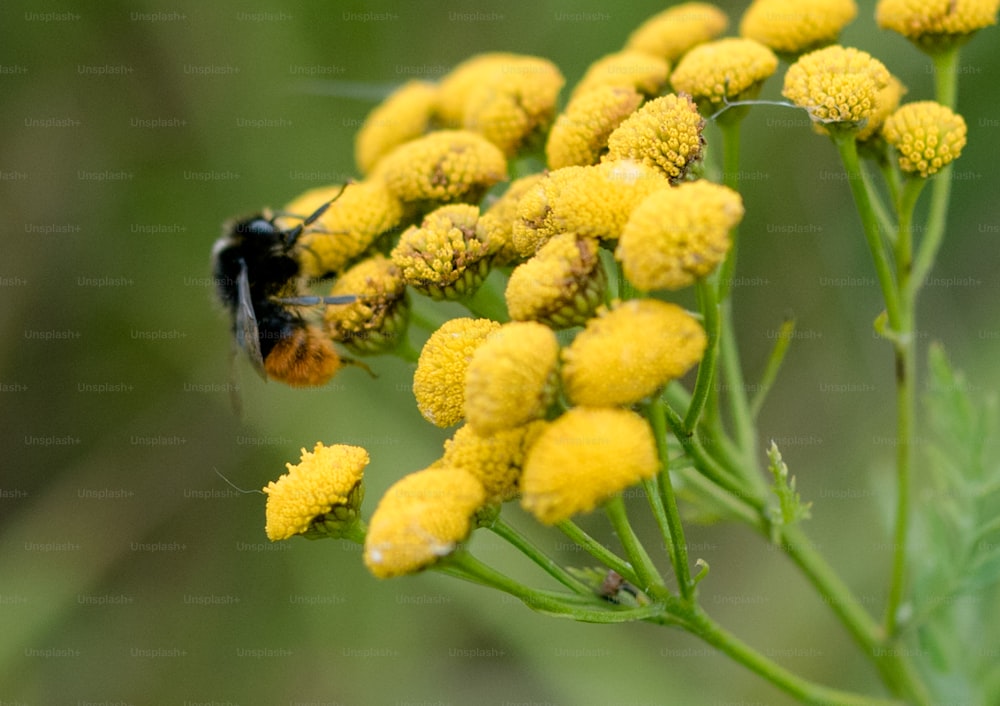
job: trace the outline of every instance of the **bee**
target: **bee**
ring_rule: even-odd
[[[307,228],[317,221],[343,192],[345,185],[334,198],[323,204],[293,228],[285,229],[275,223],[279,215],[266,210],[250,217],[229,222],[212,249],[212,268],[218,298],[230,315],[235,354],[242,349],[255,370],[265,381],[269,378],[297,387],[319,386],[328,382],[341,367],[342,362],[330,338],[319,326],[305,318],[300,311],[301,307],[322,304],[345,304],[356,300],[353,296],[326,297],[302,296],[304,278],[294,252],[297,240]]]

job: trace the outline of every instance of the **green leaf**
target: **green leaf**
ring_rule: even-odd
[[[772,541],[779,541],[781,528],[793,524],[810,517],[811,502],[804,503],[795,488],[795,477],[789,475],[788,469],[774,440],[768,449],[769,469],[774,479],[772,490],[777,500],[777,507],[770,508]]]

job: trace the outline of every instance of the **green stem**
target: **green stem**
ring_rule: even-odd
[[[606,502],[604,508],[615,530],[629,560],[636,572],[640,581],[639,587],[645,594],[657,594],[656,588],[664,586],[664,582],[651,558],[641,543],[628,519],[623,497],[619,494],[614,496]]]
[[[734,436],[742,458],[741,475],[754,489],[758,494],[763,494],[766,488],[764,480],[758,471],[756,434],[741,366],[732,318],[731,301],[721,303],[721,359],[723,376],[726,382],[730,414],[734,429]]]
[[[699,365],[692,399],[684,420],[684,426],[690,430],[696,427],[714,386],[715,373],[719,349],[720,320],[718,303],[713,285],[702,278],[697,283],[698,300],[703,317],[703,325],[708,339],[704,355]]]
[[[791,318],[786,318],[780,327],[777,339],[769,357],[757,389],[750,403],[750,418],[755,420],[776,378],[788,349],[795,329],[795,320]]]
[[[593,538],[571,520],[563,520],[556,525],[566,536],[605,566],[613,570],[631,583],[638,585],[641,582],[636,572],[631,565],[612,552],[599,542]]]
[[[582,595],[593,595],[591,588],[574,577],[540,549],[514,527],[498,516],[488,526],[490,530],[510,543],[554,578],[572,591]]]

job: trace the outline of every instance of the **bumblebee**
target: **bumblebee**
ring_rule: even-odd
[[[235,352],[242,348],[253,367],[264,380],[271,378],[295,387],[319,386],[329,381],[341,367],[342,362],[329,336],[317,325],[302,317],[300,307],[321,304],[344,304],[356,300],[353,296],[331,297],[302,296],[303,278],[300,265],[293,254],[296,242],[305,229],[318,220],[332,203],[344,192],[342,188],[336,197],[322,205],[292,229],[284,229],[275,224],[279,215],[268,211],[228,223],[212,249],[212,269],[218,297],[230,315]]]

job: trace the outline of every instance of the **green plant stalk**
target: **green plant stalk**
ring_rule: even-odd
[[[703,317],[703,324],[707,337],[706,349],[698,368],[697,376],[691,402],[684,420],[684,425],[689,431],[696,427],[714,388],[715,373],[719,350],[720,319],[718,302],[716,298],[714,285],[704,279],[699,279],[696,286],[699,304]]]
[[[563,520],[556,525],[566,536],[605,566],[614,571],[633,584],[638,586],[641,582],[636,572],[630,564],[612,552],[599,542],[593,538],[571,520]]]
[[[663,586],[664,582],[651,558],[636,534],[628,519],[624,501],[621,495],[617,494],[607,501],[604,506],[605,511],[622,545],[629,560],[640,580],[639,587],[644,593],[657,593],[656,589]]]
[[[742,478],[747,481],[757,494],[762,495],[767,491],[765,481],[758,468],[756,432],[749,403],[732,322],[731,302],[727,301],[721,303],[721,364],[723,376],[727,385],[727,397],[734,434],[742,459]]]
[[[511,544],[558,581],[571,590],[582,595],[593,595],[591,588],[573,576],[540,549],[519,531],[500,517],[498,515],[487,528]]]
[[[750,403],[750,410],[751,418],[755,420],[776,378],[788,349],[795,329],[795,319],[785,319],[780,328],[778,337],[768,359],[757,390]]]

